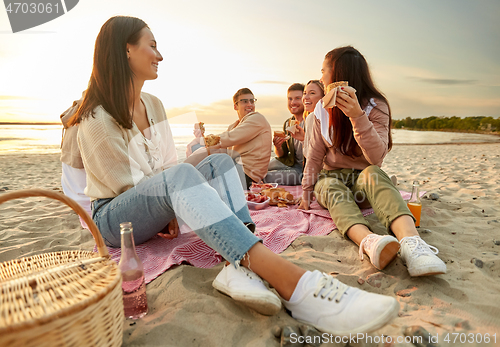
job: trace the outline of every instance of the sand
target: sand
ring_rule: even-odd
[[[384,346],[376,342],[392,338],[394,346],[407,346],[412,344],[396,342],[402,339],[405,328],[409,326],[421,326],[433,335],[439,346],[486,346],[477,342],[488,334],[496,334],[496,345],[500,345],[500,246],[493,241],[500,241],[500,144],[464,144],[460,145],[433,145],[395,146],[385,160],[384,168],[387,173],[398,177],[398,188],[409,191],[413,180],[419,180],[423,190],[440,195],[438,200],[423,199],[421,237],[439,249],[439,255],[448,265],[448,274],[418,278],[411,278],[399,257],[383,271],[378,271],[367,261],[361,262],[358,257],[358,247],[335,232],[323,237],[300,237],[282,255],[287,259],[309,270],[317,269],[329,273],[333,272],[343,282],[369,291],[396,297],[401,305],[400,315],[390,324],[371,334],[373,343],[361,339],[349,345]],[[274,317],[262,316],[214,290],[211,283],[223,265],[208,270],[182,265],[169,270],[147,286],[150,313],[143,319],[135,322],[125,320],[124,346],[278,346],[279,342],[271,333],[273,326],[298,325],[284,310]],[[32,198],[6,203],[0,207],[0,262],[21,256],[58,250],[94,248],[90,232],[81,228],[78,218],[71,210],[58,202],[42,198]],[[60,165],[57,154],[24,154],[20,155],[0,155],[0,191],[30,188],[41,188],[60,191]],[[373,214],[368,218],[377,233],[384,234],[384,229]],[[343,346],[347,344],[332,341],[324,346]],[[461,344],[459,340],[475,342]]]

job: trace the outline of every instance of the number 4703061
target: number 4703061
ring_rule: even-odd
[[[25,14],[32,13],[32,14],[39,13],[53,13],[51,12],[59,13],[59,4],[57,1],[55,4],[49,3],[34,3],[21,2],[17,3],[9,3],[6,8],[6,10],[9,14],[13,12],[14,14],[21,13]]]
[[[444,337],[444,341],[448,343],[452,343],[454,344],[459,342],[462,343],[491,343],[489,342],[496,343],[497,341],[497,334],[491,334],[487,333],[485,334],[479,333],[473,334],[475,333],[446,333]]]

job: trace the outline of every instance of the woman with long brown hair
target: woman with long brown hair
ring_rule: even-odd
[[[149,27],[139,18],[118,16],[110,19],[104,24],[96,40],[93,71],[88,90],[74,121],[79,124],[78,142],[87,176],[86,194],[92,201],[92,216],[108,246],[118,247],[120,243],[119,226],[120,222],[133,222],[135,243],[142,243],[157,235],[170,239],[178,236],[177,220],[186,224],[208,245],[229,262],[213,281],[214,288],[265,315],[275,314],[281,310],[282,302],[291,312],[292,316],[315,326],[322,331],[340,335],[371,331],[382,327],[398,314],[399,304],[394,298],[366,292],[346,285],[329,275],[316,271],[306,271],[269,250],[249,229],[254,230],[237,171],[231,158],[225,154],[210,155],[195,166],[187,163],[176,164],[176,159],[170,156],[169,147],[174,146],[171,134],[164,126],[167,121],[164,108],[159,99],[142,91],[143,82],[158,78],[158,65],[163,59],[157,48],[157,43]],[[263,279],[275,288],[281,299],[266,286]]]
[[[360,246],[359,252],[361,259],[366,252],[375,268],[382,269],[396,257],[399,250],[411,276],[420,276],[446,273],[446,265],[436,255],[439,251],[421,239],[415,226],[413,216],[389,177],[380,167],[386,154],[390,151],[392,144],[390,127],[391,123],[391,111],[386,97],[374,86],[365,57],[350,45],[334,49],[326,54],[323,64],[321,80],[326,87],[335,82],[348,82],[348,86],[334,87],[316,107],[314,112],[317,118],[312,129],[307,129],[311,137],[303,180],[303,196],[299,208],[308,210],[314,195],[317,199],[319,204],[328,209],[339,231]],[[371,233],[370,225],[364,218],[359,208],[373,207],[378,218],[396,237]],[[336,101],[323,105],[332,100]]]

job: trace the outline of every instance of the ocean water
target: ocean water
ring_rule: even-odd
[[[62,125],[0,125],[0,154],[31,153],[59,153],[60,147],[62,136]],[[500,142],[500,136],[480,134],[425,131],[416,131],[396,129],[393,132],[393,141],[395,145],[400,144],[449,144],[465,142],[470,143],[493,142]],[[193,140],[193,124],[171,124],[171,127],[179,157],[183,157],[187,144]],[[206,125],[206,134],[217,134],[227,130],[227,125],[216,124],[214,125]],[[273,125],[272,130],[281,130],[283,125]]]

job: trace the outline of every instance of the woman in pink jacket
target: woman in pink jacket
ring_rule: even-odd
[[[411,276],[420,276],[446,273],[446,264],[436,256],[438,250],[421,239],[415,226],[413,217],[406,204],[386,173],[381,168],[384,157],[392,147],[390,127],[391,123],[391,113],[387,99],[373,84],[366,59],[353,47],[348,46],[335,49],[326,54],[323,64],[321,80],[326,87],[334,82],[347,81],[349,86],[338,87],[329,92],[322,101],[318,102],[314,112],[316,116],[315,123],[310,132],[310,146],[302,183],[304,193],[299,208],[307,210],[314,195],[317,199],[319,204],[328,209],[341,234],[350,239],[360,246],[359,252],[362,260],[365,252],[375,267],[381,270],[395,258],[399,250]],[[396,237],[377,235],[372,232],[360,209],[371,206],[378,218]],[[336,106],[331,103],[322,105],[330,99],[335,100]]]

